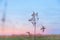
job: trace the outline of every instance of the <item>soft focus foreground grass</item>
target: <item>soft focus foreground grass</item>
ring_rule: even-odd
[[[19,36],[21,37],[9,37],[1,38],[0,36],[0,40],[33,40],[33,37],[25,37],[27,36],[23,37]],[[40,37],[36,37],[36,40],[60,40],[60,36],[38,36]]]

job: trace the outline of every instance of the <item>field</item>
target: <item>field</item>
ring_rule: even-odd
[[[27,36],[3,36],[5,37],[0,37],[0,40],[33,40],[33,39],[32,35],[31,37]],[[36,40],[60,40],[60,35],[47,35],[43,36],[38,36],[37,35]]]

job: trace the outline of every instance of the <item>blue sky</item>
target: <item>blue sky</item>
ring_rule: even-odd
[[[50,30],[46,33],[51,34],[60,34],[59,29],[60,31],[60,0],[7,0],[8,6],[7,5],[6,16],[6,25],[11,26],[8,28],[12,28],[14,26],[16,30],[17,27],[17,29],[21,28],[20,29],[22,28],[22,30],[25,29],[30,31],[31,30],[31,32],[33,27],[32,24],[27,20],[31,18],[31,15],[33,11],[36,12],[38,12],[39,16],[40,19],[38,24],[36,25],[38,25],[37,30],[40,26],[41,29],[40,24],[43,24],[46,28],[46,30]],[[0,12],[1,10],[0,15],[0,22],[1,22],[2,14],[3,16],[4,4],[5,0],[1,1],[3,2],[0,1]],[[30,29],[28,29],[29,27]],[[1,24],[2,23],[0,23],[0,24]],[[30,26],[31,26],[31,27],[30,28]],[[6,27],[5,26],[5,28],[6,28]],[[53,31],[50,31],[51,30]],[[25,32],[26,32],[26,31],[25,30]]]

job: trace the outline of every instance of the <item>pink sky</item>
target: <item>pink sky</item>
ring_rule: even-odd
[[[28,31],[32,33],[33,35],[33,28],[31,29],[22,28],[18,29],[19,28],[15,29],[17,28],[12,29],[14,28],[5,28],[3,32],[1,28],[0,29],[0,34],[10,35],[11,34],[28,34],[25,32],[29,32]],[[38,34],[47,34],[48,32],[48,30],[44,30],[46,31],[43,33],[41,30],[39,31],[38,27],[36,33]]]

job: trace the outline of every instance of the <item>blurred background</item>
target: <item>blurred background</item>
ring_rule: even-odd
[[[36,33],[39,34],[60,34],[60,0],[0,0],[0,35],[6,35],[17,34],[15,35],[22,34],[26,34],[27,31],[28,33],[28,31],[33,34],[35,34],[33,32],[33,28],[34,28],[32,24],[27,20],[30,19],[33,12],[34,10],[34,12],[38,12],[38,14],[39,20],[37,24],[37,28]],[[41,29],[40,31],[41,25],[41,24],[45,26],[46,29],[44,33],[42,33]],[[4,31],[2,33],[2,25],[4,22],[4,29],[3,27]],[[5,18],[3,23],[2,19]],[[3,16],[5,12],[5,16],[3,18]]]

